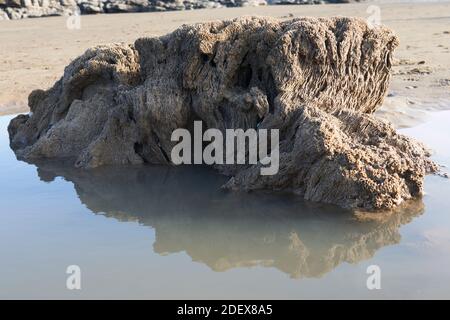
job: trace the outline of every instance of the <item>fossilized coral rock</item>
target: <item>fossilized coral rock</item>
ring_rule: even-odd
[[[90,49],[67,67],[62,78],[48,91],[34,91],[29,97],[30,115],[17,116],[9,126],[11,145],[18,157],[30,161],[42,158],[73,158],[77,167],[93,167],[109,164],[170,164],[169,155],[174,144],[170,139],[173,130],[179,128],[192,129],[193,120],[201,120],[205,128],[280,129],[280,172],[273,176],[259,176],[258,165],[216,166],[219,171],[232,177],[225,186],[232,189],[273,189],[291,190],[311,200],[332,203],[347,207],[372,209],[391,208],[403,200],[421,195],[424,175],[436,168],[428,158],[429,154],[421,144],[396,133],[392,127],[370,115],[381,103],[388,87],[392,54],[399,40],[385,27],[369,28],[363,20],[352,18],[305,18],[283,21],[267,18],[245,17],[230,21],[221,21],[185,26],[163,37],[141,38],[132,45],[118,44]]]

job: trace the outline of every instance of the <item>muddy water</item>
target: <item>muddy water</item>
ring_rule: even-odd
[[[450,180],[435,176],[427,176],[425,184],[426,194],[422,199],[408,203],[395,214],[378,221],[358,222],[350,212],[335,207],[305,202],[295,197],[281,194],[241,194],[225,193],[219,190],[224,178],[205,168],[187,167],[170,168],[158,167],[107,168],[91,171],[79,171],[57,163],[47,163],[37,166],[17,161],[9,148],[6,127],[12,116],[3,116],[0,120],[0,298],[291,298],[450,298]],[[440,163],[450,165],[449,129],[450,111],[431,113],[425,123],[401,131],[422,140],[435,150],[434,158]],[[81,290],[67,290],[66,285],[68,265],[78,265],[81,269]],[[381,290],[367,290],[367,267],[377,265],[381,271]]]

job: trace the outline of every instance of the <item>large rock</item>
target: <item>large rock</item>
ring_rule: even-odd
[[[0,8],[0,21],[5,20],[9,20],[9,17],[7,13]]]
[[[78,0],[78,5],[82,14],[92,14],[103,13],[104,11],[105,0]]]
[[[66,68],[63,76],[51,89],[34,91],[29,98],[30,114],[16,117],[9,126],[11,145],[19,158],[32,162],[44,158],[69,158],[76,167],[86,168],[108,165],[143,164],[170,164],[169,156],[175,143],[170,140],[173,129],[184,128],[192,130],[193,120],[202,120],[204,128],[280,129],[280,171],[274,176],[260,176],[260,165],[221,165],[216,168],[231,178],[224,187],[236,190],[290,190],[309,200],[331,203],[350,208],[379,209],[392,208],[403,201],[422,195],[424,175],[437,169],[429,159],[429,153],[420,143],[397,133],[390,125],[369,115],[381,104],[389,83],[392,53],[398,42],[394,34],[384,27],[371,28],[362,20],[354,18],[305,18],[283,21],[267,18],[246,17],[238,19],[185,26],[166,36],[138,39],[134,45],[116,44],[90,49]]]
[[[270,4],[276,5],[281,4],[297,4],[301,5],[306,4],[339,3],[353,2],[353,0],[274,0],[270,1],[262,0],[0,0],[0,20],[17,19],[32,17],[42,17],[59,15],[88,14],[109,13],[132,12],[164,11],[185,10],[194,9],[232,7],[259,6]],[[2,11],[6,12],[6,18]]]
[[[2,15],[1,6],[9,19],[14,20],[25,18],[31,18],[47,16],[73,15],[79,8],[74,0],[9,0],[4,0],[2,4],[0,0],[0,21]]]

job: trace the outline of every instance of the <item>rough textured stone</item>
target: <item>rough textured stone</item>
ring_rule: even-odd
[[[0,21],[3,20],[9,20],[9,17],[7,13],[0,8]]]
[[[76,13],[87,14],[109,13],[132,12],[165,11],[192,9],[213,8],[230,7],[267,5],[266,0],[174,0],[44,0],[0,0],[0,20],[19,19],[31,17],[39,17],[59,15],[72,15]]]
[[[309,200],[331,203],[350,208],[385,209],[422,194],[424,174],[437,170],[424,146],[396,132],[390,125],[369,115],[381,104],[389,83],[392,53],[398,42],[394,34],[384,27],[369,28],[363,20],[352,18],[303,18],[285,21],[267,18],[245,17],[233,20],[184,26],[167,36],[137,39],[134,45],[117,44],[90,49],[67,67],[62,78],[48,91],[36,90],[29,97],[30,115],[22,115],[12,120],[9,129],[11,145],[19,158],[32,161],[43,158],[72,158],[76,167],[88,168],[111,164],[169,164],[171,150],[175,143],[169,140],[174,129],[185,128],[192,130],[193,120],[202,120],[204,128],[280,129],[280,170],[275,176],[260,176],[260,165],[216,166],[219,171],[231,177],[224,187],[235,190],[289,190]]]
[[[78,5],[82,14],[92,14],[103,13],[104,11],[104,5],[105,1],[103,0],[82,0],[78,2]]]
[[[25,18],[31,18],[47,16],[70,15],[74,14],[78,9],[78,7],[75,0],[48,0],[44,1],[40,0],[6,0],[4,4],[0,2],[0,9],[5,11],[9,19],[14,20]]]

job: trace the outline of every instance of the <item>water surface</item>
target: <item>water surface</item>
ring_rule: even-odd
[[[0,298],[285,298],[290,299],[325,298],[450,298],[450,181],[436,176],[427,176],[425,183],[426,195],[420,200],[409,202],[395,214],[380,221],[360,222],[349,212],[336,207],[305,202],[293,196],[255,193],[249,194],[225,193],[219,189],[225,178],[205,168],[191,167],[174,168],[142,166],[118,169],[106,168],[90,171],[78,170],[56,163],[44,163],[38,167],[17,160],[9,148],[6,127],[12,116],[3,116],[0,122]],[[441,164],[450,164],[449,135],[450,110],[432,114],[427,123],[402,131],[420,139],[435,150],[434,158]],[[82,290],[66,289],[66,267],[77,264],[82,270]],[[381,270],[381,290],[368,290],[366,286],[366,268],[377,264]]]

